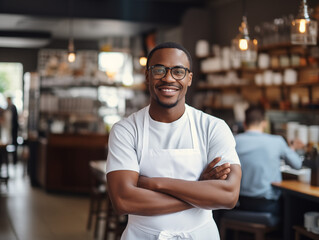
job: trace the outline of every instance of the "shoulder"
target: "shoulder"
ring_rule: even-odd
[[[264,137],[269,139],[270,140],[281,144],[285,144],[286,143],[284,138],[280,135],[271,134],[267,133],[263,133],[263,135]]]
[[[213,127],[221,125],[222,126],[228,126],[225,122],[225,121],[221,119],[206,113],[202,111],[191,106],[186,105],[194,117],[194,119],[195,123],[199,123],[207,127]]]
[[[141,109],[140,110],[121,120],[114,124],[111,130],[111,132],[125,131],[133,134],[138,131],[138,129],[142,127],[143,126],[144,118],[144,114],[146,110],[146,106],[145,108]]]

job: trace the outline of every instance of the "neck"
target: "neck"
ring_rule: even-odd
[[[263,126],[260,124],[259,125],[255,125],[249,126],[246,128],[246,131],[250,131],[261,132],[261,134],[264,130]]]
[[[161,122],[169,123],[177,120],[184,114],[185,110],[185,101],[183,104],[179,104],[174,107],[170,108],[166,108],[159,105],[151,102],[149,112],[150,115],[153,120]]]

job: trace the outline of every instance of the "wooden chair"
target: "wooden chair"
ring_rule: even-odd
[[[239,232],[244,232],[253,234],[255,240],[265,240],[266,234],[278,230],[279,218],[270,213],[266,212],[257,212],[238,210],[229,210],[224,213],[221,218],[221,228],[220,232],[221,236],[221,240],[227,240],[226,236],[227,230],[232,230],[236,234],[234,239],[238,239]]]
[[[127,219],[128,221],[126,214],[125,216],[121,216],[116,213],[112,205],[111,201],[108,196],[106,200],[107,202],[107,212],[105,225],[104,240],[110,239],[108,238],[111,235],[109,234],[113,234],[113,238],[111,239],[119,240],[127,224]]]

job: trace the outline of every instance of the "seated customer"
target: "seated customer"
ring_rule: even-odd
[[[239,209],[255,211],[271,212],[279,216],[280,212],[280,191],[272,187],[270,183],[281,181],[282,179],[280,168],[282,158],[288,166],[289,165],[293,168],[298,169],[302,167],[302,162],[295,150],[304,146],[300,141],[294,141],[293,145],[289,147],[282,136],[263,133],[266,126],[265,114],[263,108],[256,106],[250,106],[245,112],[245,123],[244,121],[245,132],[235,136],[236,144],[236,148],[242,167],[242,175],[239,202]]]

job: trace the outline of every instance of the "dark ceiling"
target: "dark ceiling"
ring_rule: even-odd
[[[47,17],[58,17],[63,18],[72,16],[75,18],[85,18],[123,20],[137,22],[161,24],[177,24],[186,10],[193,7],[204,7],[207,0],[0,0],[0,13],[14,14],[18,14]]]
[[[159,27],[174,27],[180,24],[182,17],[189,8],[202,8],[206,6],[207,2],[218,1],[222,0],[0,0],[0,47],[34,47],[32,43],[27,46],[28,37],[33,38],[41,38],[40,35],[44,38],[59,39],[67,39],[70,35],[71,23],[70,19],[72,19],[72,33],[75,39],[81,39],[86,40],[93,39],[98,40],[110,36],[131,36],[151,31]]]

